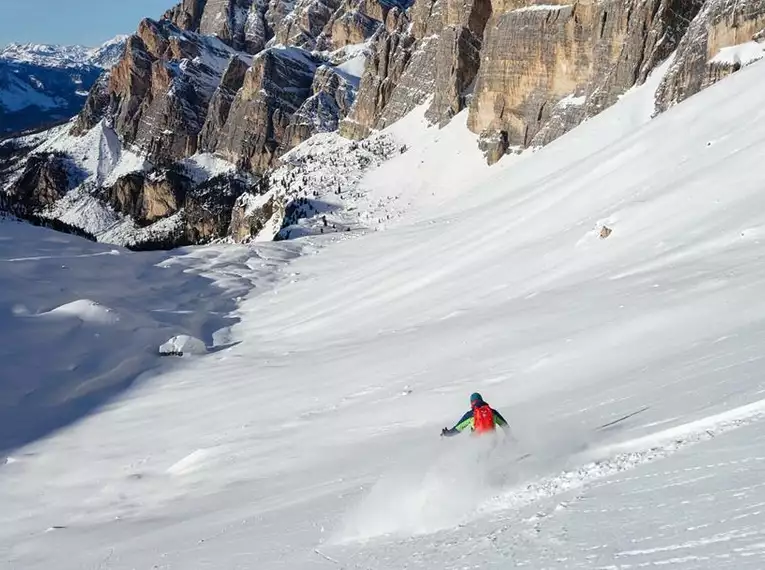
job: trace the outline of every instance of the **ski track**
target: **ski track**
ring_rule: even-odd
[[[505,490],[489,500],[458,527],[447,528],[419,537],[380,536],[357,547],[315,549],[315,553],[338,568],[371,570],[397,567],[466,569],[502,568],[627,570],[662,567],[690,569],[710,566],[716,568],[759,568],[758,560],[765,559],[765,502],[750,500],[765,487],[757,475],[765,469],[765,454],[723,457],[713,448],[705,452],[718,460],[698,462],[698,455],[681,453],[698,444],[716,444],[716,439],[744,428],[756,428],[761,435],[761,422],[765,417],[765,399],[648,435],[579,454],[578,458],[600,454],[603,458]],[[684,516],[662,517],[652,533],[632,535],[634,531],[615,522],[613,529],[603,530],[600,544],[592,533],[576,539],[571,516],[610,521],[620,516],[626,525],[671,511],[679,512],[692,508],[701,509],[709,522],[688,525]],[[619,547],[607,538],[623,531],[631,548]],[[535,558],[526,558],[523,552],[534,547],[542,547]],[[711,492],[699,492],[698,487],[707,481],[715,484]],[[741,485],[733,475],[744,473],[751,479]],[[675,462],[666,466],[665,460],[682,456],[687,464]],[[727,450],[730,441],[721,439],[718,445]],[[630,451],[607,456],[619,448]],[[719,513],[709,508],[708,504],[719,505]],[[618,507],[609,504],[616,498]],[[758,441],[750,443],[756,450]],[[591,501],[595,493],[600,499]]]
[[[581,452],[564,459],[567,463],[577,465],[553,475],[543,476],[504,488],[482,504],[472,513],[468,513],[458,526],[431,527],[418,534],[435,534],[469,526],[483,519],[503,520],[516,518],[518,512],[529,506],[544,505],[547,500],[565,496],[560,502],[554,502],[549,511],[541,510],[530,520],[545,518],[577,501],[586,490],[595,483],[604,486],[611,484],[664,478],[679,473],[690,473],[732,465],[765,464],[765,457],[751,457],[731,461],[701,465],[675,471],[659,471],[653,474],[643,474],[615,479],[616,475],[636,470],[646,464],[661,461],[691,446],[710,441],[724,434],[765,420],[765,399],[640,437]],[[350,537],[340,543],[374,540],[396,540],[397,532]],[[652,492],[668,488],[673,485],[660,485],[645,492]],[[532,453],[517,458],[515,463],[534,457]],[[510,527],[500,526],[499,534]],[[582,460],[592,459],[581,465]],[[568,496],[573,492],[577,494],[573,497]]]
[[[524,487],[507,490],[491,500],[480,509],[483,513],[518,508],[586,486],[594,481],[607,478],[619,473],[636,469],[646,463],[661,460],[690,446],[713,439],[725,433],[765,419],[765,399],[740,407],[639,438],[585,452],[581,456],[605,456],[571,470],[567,470],[554,476],[530,483]],[[763,461],[765,458],[743,458],[735,464],[746,464],[752,461]],[[624,452],[610,455],[621,448]],[[709,469],[715,465],[706,465]],[[703,469],[699,467],[692,470]]]

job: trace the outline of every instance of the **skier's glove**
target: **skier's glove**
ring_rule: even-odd
[[[441,437],[443,437],[447,436],[449,431],[448,428],[444,427],[441,432]]]

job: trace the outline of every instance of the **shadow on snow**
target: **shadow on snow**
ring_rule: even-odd
[[[200,338],[209,346],[214,332],[235,323],[236,319],[229,316],[235,308],[235,301],[228,298],[207,278],[184,271],[186,267],[180,264],[162,267],[156,265],[169,256],[164,252],[135,253],[14,222],[0,222],[0,442],[0,454],[30,443],[91,414],[129,388],[146,372],[168,364],[158,357],[158,346],[174,335],[187,334]],[[107,322],[73,311],[49,311],[79,300],[90,300],[99,304]]]

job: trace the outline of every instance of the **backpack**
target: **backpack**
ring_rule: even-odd
[[[493,411],[487,403],[473,409],[474,418],[474,432],[480,434],[495,430],[495,424]]]

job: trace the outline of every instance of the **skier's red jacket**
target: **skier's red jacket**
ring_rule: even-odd
[[[482,401],[474,402],[469,411],[459,420],[455,426],[442,432],[443,436],[454,436],[468,429],[472,432],[478,434],[496,430],[496,425],[505,428],[508,424],[501,414]]]

